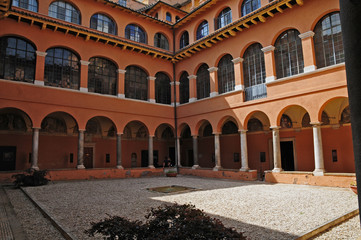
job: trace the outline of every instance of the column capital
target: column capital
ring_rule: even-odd
[[[120,74],[125,74],[126,72],[126,70],[121,69],[117,69],[117,73]]]
[[[248,132],[248,130],[246,129],[241,129],[238,131],[240,134],[244,134]]]
[[[79,134],[80,133],[83,133],[87,130],[83,129],[78,129]]]
[[[80,64],[83,65],[87,66],[91,63],[89,61],[81,60],[80,59]]]
[[[221,135],[221,132],[213,132],[213,133],[215,136],[219,135],[217,136]]]
[[[235,87],[235,91],[244,91],[245,88],[244,85],[240,84],[242,85],[236,85]]]
[[[270,126],[270,129],[274,130],[278,130],[282,127],[278,126]]]
[[[148,76],[147,79],[152,81],[156,80],[156,77]]]
[[[312,37],[316,34],[312,31],[308,31],[304,33],[297,35],[300,37],[298,38],[305,39],[311,37]]]
[[[123,134],[123,132],[119,132],[119,134],[117,131],[117,136],[122,136]]]
[[[271,45],[267,46],[261,49],[264,53],[270,52],[275,50],[275,47]]]
[[[47,54],[47,52],[36,51],[36,55],[39,56],[45,57]]]
[[[216,67],[212,67],[207,70],[210,72],[210,73],[218,71],[218,68]]]
[[[196,75],[192,75],[188,76],[188,78],[189,80],[194,79],[198,78],[197,77]]]
[[[197,136],[199,135],[192,135],[192,139],[193,137],[194,139],[199,137]]]
[[[31,129],[36,130],[40,130],[42,128],[40,127],[34,127]]]
[[[174,81],[171,81],[170,84],[172,87],[174,85]],[[176,85],[180,85],[180,82],[176,81],[175,83]]]
[[[245,60],[244,59],[240,57],[233,59],[232,61],[234,64],[241,63]]]
[[[324,123],[322,122],[317,121],[315,122],[311,122],[309,123],[313,126],[320,126]]]

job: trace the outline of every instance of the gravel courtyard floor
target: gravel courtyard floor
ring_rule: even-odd
[[[158,177],[154,178],[122,179],[84,181],[54,182],[48,185],[34,188],[29,187],[25,189],[36,202],[40,203],[48,213],[78,239],[91,239],[83,233],[90,227],[90,222],[103,219],[107,214],[124,216],[130,219],[145,220],[144,216],[147,209],[166,203],[190,203],[203,210],[207,213],[222,220],[226,226],[233,227],[242,232],[250,239],[294,239],[303,233],[357,208],[357,197],[349,189],[280,184],[268,184],[261,182],[240,182],[179,176],[175,178]],[[31,207],[26,201],[19,203],[19,190],[7,189],[7,193],[21,221],[29,239],[51,239],[37,234],[45,231],[53,239],[61,239],[56,230],[41,222],[34,221],[35,217],[30,213]],[[321,236],[316,239],[356,239],[361,236],[358,218],[352,218],[344,229],[326,233],[332,235],[325,238]],[[175,185],[196,188],[196,191],[166,194],[149,191],[147,188],[166,186]],[[341,235],[337,231],[348,231],[346,237],[337,238]],[[43,224],[43,229],[37,232],[36,228]]]

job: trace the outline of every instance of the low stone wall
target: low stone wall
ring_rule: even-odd
[[[228,179],[237,180],[252,181],[257,180],[257,171],[255,170],[251,170],[246,172],[235,170],[224,170],[214,171],[211,169],[201,169],[183,168],[179,168],[179,173],[183,175],[189,175],[208,178],[215,178]]]
[[[337,174],[327,173],[323,176],[315,176],[311,173],[305,172],[306,173],[298,172],[283,172],[277,173],[269,171],[265,171],[265,181],[271,183],[281,183],[292,184],[309,185],[320,186],[339,187],[348,188],[350,185],[350,183],[356,180],[355,174]]]

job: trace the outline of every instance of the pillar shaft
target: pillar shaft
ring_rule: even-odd
[[[119,69],[117,70],[118,74],[118,92],[117,96],[120,98],[125,98],[125,76],[126,70]]]
[[[117,150],[117,168],[119,169],[123,169],[122,162],[121,140],[121,135],[123,134],[117,134],[116,144]]]
[[[266,82],[271,82],[275,80],[276,78],[275,62],[274,53],[275,47],[271,45],[264,48],[262,48],[262,50],[264,53],[265,66],[266,74]]]
[[[218,134],[214,134],[214,138],[215,142],[214,141],[215,153],[215,166],[213,170],[216,171],[217,171],[221,168],[221,164],[220,147],[220,142],[219,137],[220,139],[220,134],[216,133]]]
[[[181,158],[180,143],[180,139],[178,136],[176,140],[177,148],[176,147],[177,151],[177,153],[176,151],[178,162],[178,167],[182,167],[181,162]]]
[[[38,163],[38,159],[39,141],[39,128],[33,128],[33,135],[32,150],[31,169],[39,170]]]
[[[78,156],[77,165],[77,169],[82,169],[86,168],[84,166],[84,130],[79,130],[78,139]]]
[[[243,63],[243,58],[238,57],[238,58],[233,59],[232,61],[234,64],[235,83],[235,90],[244,90],[243,75],[243,66],[242,61]]]
[[[281,160],[281,155],[280,142],[279,127],[272,127],[273,145],[273,151],[274,167],[273,172],[280,172],[282,171]]]
[[[248,161],[248,156],[247,141],[247,137],[246,130],[242,130],[240,133],[241,152],[241,167],[240,171],[247,171],[249,170]]]
[[[153,136],[150,136],[149,134],[148,149],[148,158],[149,166],[147,167],[151,168],[154,168],[153,155]]]
[[[80,84],[80,91],[84,92],[88,92],[88,71],[90,62],[81,60],[80,62],[81,64]]]
[[[315,168],[314,172],[313,172],[315,176],[323,176],[325,171],[324,164],[323,150],[322,143],[321,127],[321,123],[319,122],[315,123],[311,123],[313,126],[313,136],[314,150],[314,154]]]
[[[45,62],[45,58],[47,54],[46,52],[36,51],[36,55],[37,55],[36,59],[36,63],[35,78],[34,84],[39,85],[44,85],[44,78]]]
[[[304,63],[304,72],[308,72],[313,71],[316,69],[316,65],[314,47],[313,40],[314,32],[310,31],[298,35],[302,40],[302,44]]]
[[[193,138],[192,137],[193,141],[193,156],[194,164],[192,168],[194,169],[199,168],[198,157],[198,136],[192,136]]]
[[[188,77],[189,81],[189,102],[193,102],[197,100],[197,96],[196,81],[197,76],[193,75],[192,75]]]
[[[155,97],[155,82],[156,78],[154,77],[148,77],[148,84],[149,88],[148,97],[148,101],[155,103],[156,102]]]
[[[216,67],[211,67],[213,68],[209,68],[208,70],[210,74],[210,97],[212,97],[218,95],[218,73],[217,75],[218,68]]]

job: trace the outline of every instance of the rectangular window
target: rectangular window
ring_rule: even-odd
[[[333,149],[332,152],[332,162],[337,162],[338,161],[337,154],[337,150]]]
[[[110,163],[110,154],[106,154],[106,163]]]
[[[239,153],[234,153],[234,162],[239,162],[240,160],[240,158]]]
[[[70,163],[73,163],[74,154],[72,153],[70,153],[69,160]]]
[[[260,161],[261,163],[266,162],[266,156],[265,152],[260,152]]]

